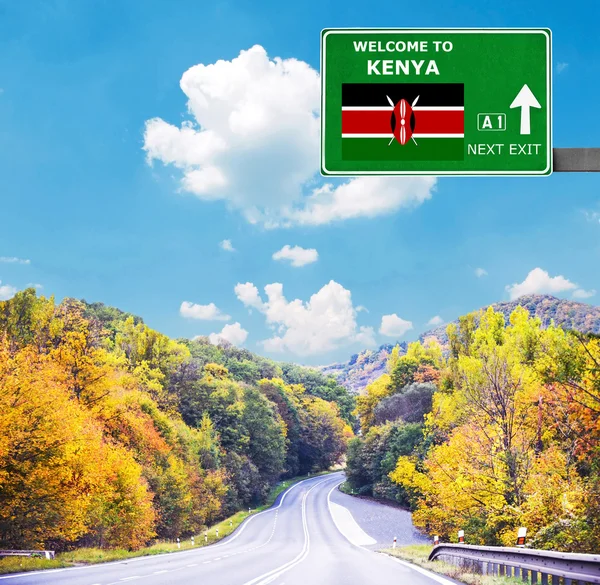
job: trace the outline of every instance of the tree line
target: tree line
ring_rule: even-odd
[[[141,319],[102,304],[66,299],[59,304],[29,289],[0,304],[0,548],[45,547],[60,550],[81,546],[140,548],[154,539],[188,536],[244,507],[260,505],[278,479],[326,469],[341,460],[355,423],[353,398],[340,386],[318,372],[290,364],[279,364],[229,345],[212,346],[207,339],[174,340],[146,326]]]
[[[393,500],[411,508],[415,525],[448,541],[457,541],[457,531],[462,528],[470,544],[514,545],[517,528],[526,526],[532,547],[579,552],[600,551],[600,339],[595,335],[568,331],[553,325],[543,329],[541,321],[519,307],[506,319],[492,309],[460,318],[458,324],[448,326],[449,347],[444,352],[436,341],[410,344],[405,356],[394,350],[390,356],[387,373],[368,386],[356,404],[363,436],[351,439],[348,451],[348,481],[352,488],[366,494]]]

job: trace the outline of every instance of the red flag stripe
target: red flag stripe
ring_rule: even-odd
[[[342,112],[342,134],[391,134],[391,111],[372,110],[368,111],[346,111]],[[426,111],[415,111],[416,124],[414,130],[415,134],[464,134],[464,111],[440,111],[428,110]]]

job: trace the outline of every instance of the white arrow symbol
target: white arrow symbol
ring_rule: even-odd
[[[510,106],[511,110],[513,108],[521,107],[520,135],[530,135],[530,107],[538,108],[542,107],[526,83],[521,89]]]

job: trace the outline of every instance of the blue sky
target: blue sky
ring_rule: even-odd
[[[579,2],[571,8],[553,1],[387,3],[339,2],[289,3],[261,2],[97,2],[88,1],[0,2],[0,297],[31,284],[41,284],[41,294],[100,301],[140,315],[151,326],[174,337],[221,333],[250,349],[275,358],[315,364],[343,359],[369,345],[416,338],[434,315],[447,322],[464,313],[522,292],[553,291],[559,296],[595,303],[599,289],[600,176],[558,173],[548,178],[441,178],[435,183],[360,183],[381,200],[371,209],[372,197],[359,201],[359,211],[349,211],[338,179],[327,193],[318,171],[318,148],[313,148],[315,116],[310,114],[319,64],[319,37],[321,28],[350,26],[457,27],[544,26],[553,30],[554,70],[554,146],[600,146],[600,122],[597,110],[600,90],[599,5],[594,0]],[[277,122],[278,133],[264,131],[259,116],[243,116],[224,147],[219,141],[219,118],[240,110],[242,97],[251,92],[258,108],[271,81],[290,106]],[[227,62],[209,70],[195,68],[187,78],[197,114],[215,130],[213,142],[205,139],[179,82],[193,66],[221,61]],[[286,245],[317,251],[317,260],[299,267],[271,256]],[[257,45],[264,49],[245,54],[265,83],[243,79],[246,63],[239,53]],[[203,105],[192,89],[199,83],[222,95]],[[278,172],[264,165],[270,158],[277,161]],[[183,301],[199,306],[180,313]],[[229,239],[234,251],[222,249],[221,241]],[[315,252],[305,252],[303,259],[314,260]],[[280,68],[292,70],[284,81]],[[273,66],[276,56],[287,61]]]

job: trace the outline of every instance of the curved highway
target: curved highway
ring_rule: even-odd
[[[188,551],[102,564],[0,576],[0,582],[10,585],[120,585],[139,582],[148,585],[196,584],[219,585],[300,585],[361,585],[389,583],[411,585],[432,585],[449,581],[368,549],[375,541],[360,528],[346,508],[331,500],[331,494],[343,479],[343,474],[337,473],[300,482],[281,494],[273,507],[248,519],[230,536],[217,544]]]

